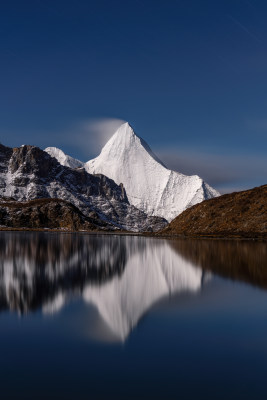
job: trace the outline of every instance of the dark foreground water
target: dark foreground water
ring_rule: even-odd
[[[0,399],[7,399],[246,399],[267,399],[267,290],[267,243],[228,241],[189,240],[165,240],[149,238],[114,236],[92,236],[77,234],[13,233],[0,233]]]

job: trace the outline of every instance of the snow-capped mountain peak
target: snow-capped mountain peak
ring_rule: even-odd
[[[105,156],[113,157],[117,157],[118,155],[127,157],[130,152],[135,152],[136,155],[139,151],[141,156],[147,156],[146,153],[151,157],[157,162],[164,166],[164,165],[153,152],[147,143],[140,137],[136,134],[131,126],[128,122],[123,123],[115,133],[101,150],[100,156],[107,157]],[[94,159],[85,164],[85,167],[89,165]]]
[[[118,186],[122,183],[127,195],[130,204],[144,212],[150,216],[158,216],[170,221],[186,209],[206,199],[219,196],[218,192],[212,188],[197,175],[187,176],[181,173],[168,169],[153,152],[147,143],[139,136],[134,131],[130,124],[127,122],[121,125],[102,149],[99,156],[89,161],[85,164],[67,155],[61,150],[54,147],[45,148],[45,151],[58,160],[59,163],[70,168],[83,168],[91,174],[102,174],[115,181]]]
[[[125,189],[129,200],[131,204],[144,211],[149,215],[160,216],[165,218],[170,221],[188,207],[209,198],[220,195],[217,191],[213,189],[198,176],[187,176],[175,171],[167,169],[164,165],[153,152],[145,141],[136,134],[128,123],[123,123],[103,148],[99,156],[94,159],[89,161],[84,165],[86,170],[90,173],[95,174],[101,173],[112,179],[118,184],[123,183]]]
[[[51,156],[57,159],[57,160],[61,165],[66,166],[72,168],[79,168],[84,166],[84,163],[70,156],[65,154],[61,149],[54,147],[47,147],[44,151],[48,153]]]

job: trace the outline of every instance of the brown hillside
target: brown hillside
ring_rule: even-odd
[[[75,231],[82,230],[96,230],[97,226],[91,218],[87,217],[75,206],[63,200],[57,199],[38,199],[25,202],[19,202],[12,199],[4,198],[0,198],[0,228],[15,228],[42,229],[46,228],[51,229],[59,229]]]
[[[172,221],[168,226],[159,233],[161,235],[168,235],[172,236],[179,235],[189,236],[234,237],[245,237],[252,238],[256,237],[267,238],[267,184],[250,190],[223,195],[219,197],[204,201],[186,210]]]

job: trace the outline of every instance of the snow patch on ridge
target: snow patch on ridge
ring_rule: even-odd
[[[44,151],[48,153],[51,156],[57,159],[57,160],[61,165],[66,166],[72,168],[79,168],[84,166],[84,163],[70,156],[65,154],[62,150],[55,147],[47,147]]]

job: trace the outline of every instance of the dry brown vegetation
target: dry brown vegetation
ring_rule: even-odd
[[[182,236],[229,237],[260,238],[267,239],[267,184],[250,190],[223,195],[219,197],[204,201],[186,210],[176,218],[165,228],[158,234],[167,236],[184,235]]]

